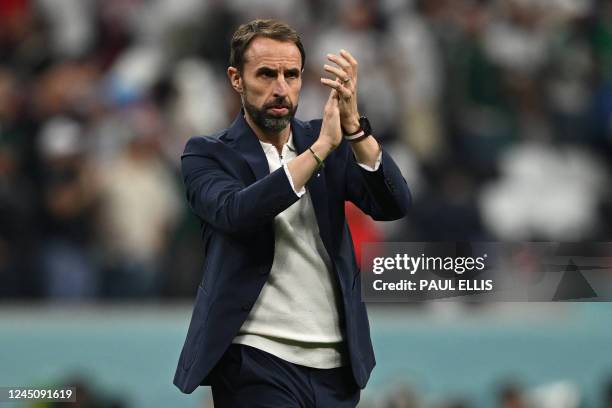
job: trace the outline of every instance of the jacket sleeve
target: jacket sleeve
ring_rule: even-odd
[[[376,221],[388,221],[401,218],[406,215],[411,204],[411,195],[406,182],[396,164],[383,148],[382,153],[381,164],[376,171],[368,171],[362,168],[357,163],[349,146],[348,158],[346,169],[347,199],[353,203]]]
[[[263,178],[247,186],[221,163],[222,156],[219,152],[218,142],[207,140],[201,137],[196,137],[189,140],[181,159],[181,169],[186,192],[186,197],[192,211],[203,220],[215,228],[230,233],[235,233],[261,226],[270,221],[278,214],[297,201],[298,197],[293,190],[282,167]]]

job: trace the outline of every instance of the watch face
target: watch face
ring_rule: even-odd
[[[364,116],[361,116],[359,120],[360,125],[361,129],[365,132],[363,133],[368,136],[372,134],[372,130],[368,118]]]

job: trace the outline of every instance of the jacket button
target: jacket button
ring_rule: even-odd
[[[268,275],[270,272],[270,270],[266,267],[260,269],[259,274],[263,276]]]

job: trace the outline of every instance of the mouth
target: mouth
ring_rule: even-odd
[[[267,110],[275,115],[282,116],[280,115],[285,115],[289,113],[289,109],[287,107],[279,106],[271,106],[273,107],[269,107]]]

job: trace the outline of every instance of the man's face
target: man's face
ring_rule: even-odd
[[[289,124],[297,109],[299,94],[301,87],[301,55],[296,45],[290,42],[284,42],[262,37],[257,37],[250,44],[245,54],[245,61],[239,83],[241,90],[243,104],[245,109],[257,126],[267,132],[276,133],[286,128]],[[232,83],[236,89],[237,82],[232,78]]]

